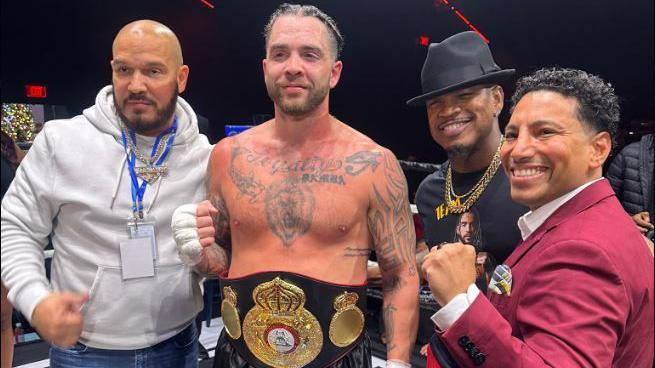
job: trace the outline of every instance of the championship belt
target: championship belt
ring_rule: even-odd
[[[252,366],[264,368],[268,367],[283,368],[312,367],[316,368],[328,366],[347,354],[362,338],[365,319],[362,311],[366,309],[366,286],[346,286],[329,283],[313,279],[297,274],[285,272],[266,272],[235,279],[220,278],[221,289],[223,293],[221,311],[228,340],[238,353]]]

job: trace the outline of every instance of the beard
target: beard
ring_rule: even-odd
[[[138,94],[130,93],[120,104],[116,99],[116,95],[113,93],[114,104],[119,118],[131,129],[138,134],[142,134],[156,130],[166,126],[175,112],[178,95],[176,86],[176,87],[165,105],[159,108],[154,101],[146,97],[145,94]],[[132,119],[127,117],[124,110],[128,101],[145,101],[155,106],[156,112],[154,119],[148,119],[142,114],[136,113]]]
[[[307,115],[317,109],[317,108],[324,100],[329,92],[329,88],[328,84],[307,88],[308,95],[304,100],[296,101],[290,101],[286,100],[283,94],[282,87],[278,86],[275,82],[266,81],[266,87],[269,96],[276,105],[286,114],[296,117],[301,117]]]
[[[470,147],[462,145],[454,145],[456,146],[449,147],[446,152],[450,160],[454,158],[458,159],[465,159],[467,158],[471,155],[473,151],[473,147]]]

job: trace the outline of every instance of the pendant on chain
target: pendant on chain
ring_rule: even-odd
[[[166,176],[168,173],[168,167],[165,165],[157,167],[151,166],[147,166],[135,167],[135,171],[138,177],[145,181],[149,184],[153,184],[162,176]]]

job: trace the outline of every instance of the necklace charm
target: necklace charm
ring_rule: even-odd
[[[168,168],[165,164],[161,166],[155,167],[151,166],[147,166],[135,167],[135,171],[138,177],[145,181],[149,184],[153,184],[162,176],[166,176],[168,173]]]

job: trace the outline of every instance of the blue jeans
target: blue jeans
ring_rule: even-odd
[[[146,348],[134,350],[108,350],[89,347],[79,342],[69,349],[64,349],[54,346],[50,347],[50,368],[57,368],[186,368],[198,368],[198,335],[195,323],[191,323],[188,327],[176,335],[156,345]]]

